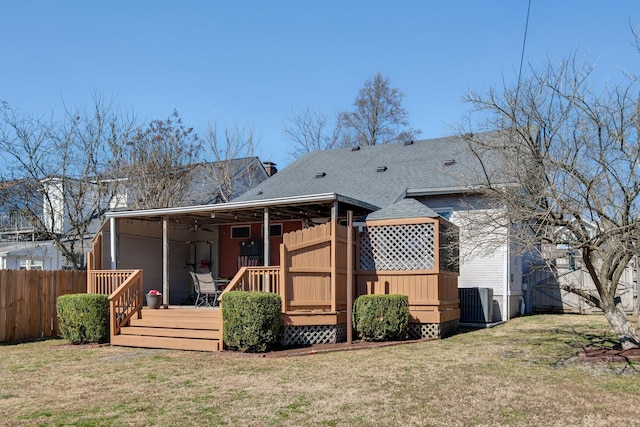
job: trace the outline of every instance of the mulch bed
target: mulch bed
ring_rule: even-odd
[[[586,347],[579,352],[579,360],[583,362],[621,362],[640,361],[640,348],[625,350],[619,347],[608,348]]]

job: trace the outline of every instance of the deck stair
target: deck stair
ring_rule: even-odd
[[[111,345],[154,348],[206,351],[218,351],[222,348],[221,310],[217,308],[199,308],[170,306],[166,308],[154,309],[143,308],[139,319],[135,315],[130,321],[129,325],[122,327],[119,334],[111,338]]]

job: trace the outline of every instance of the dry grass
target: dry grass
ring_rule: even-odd
[[[583,364],[576,360],[578,348],[609,333],[609,329],[601,316],[534,316],[517,319],[496,328],[462,333],[449,339],[383,348],[284,358],[258,358],[226,353],[207,353],[103,347],[71,347],[58,340],[0,346],[0,425],[75,425],[79,426],[110,425],[329,425],[523,425],[638,425],[637,406],[640,396],[640,367],[636,365]]]

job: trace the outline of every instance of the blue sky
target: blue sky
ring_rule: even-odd
[[[40,114],[61,110],[62,100],[69,105],[89,104],[94,93],[115,97],[120,107],[133,109],[141,120],[164,119],[176,108],[187,125],[203,135],[209,122],[217,122],[218,128],[251,125],[259,139],[259,156],[282,167],[290,162],[290,148],[280,129],[290,113],[308,106],[329,115],[349,109],[364,81],[379,72],[390,78],[392,86],[402,90],[411,126],[422,130],[424,139],[452,134],[452,127],[470,108],[461,101],[467,89],[484,90],[493,84],[515,80],[519,66],[528,0],[388,1],[367,0],[265,1],[167,1],[163,0],[57,1],[0,0],[0,98],[25,113]],[[540,67],[549,59],[560,59],[576,48],[598,66],[598,72],[610,80],[620,79],[622,69],[640,73],[640,55],[632,45],[631,26],[640,27],[640,0],[532,0],[524,63]]]

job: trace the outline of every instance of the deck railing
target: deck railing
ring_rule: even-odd
[[[280,277],[280,266],[270,266],[268,267],[242,267],[234,277],[222,293],[221,298],[226,293],[233,290],[237,290],[259,292],[263,292],[268,290],[268,292],[281,294]]]
[[[133,315],[136,314],[140,317],[143,304],[143,270],[131,270],[125,281],[109,296],[110,312],[110,331],[112,337],[118,335],[122,326],[127,324]]]
[[[135,272],[139,270],[88,270],[87,293],[110,295]]]

